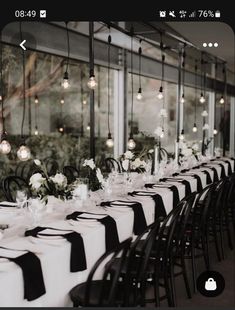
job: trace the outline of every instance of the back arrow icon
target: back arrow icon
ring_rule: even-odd
[[[24,45],[26,42],[26,40],[24,40],[19,44],[22,49],[25,50],[26,50],[25,46]]]

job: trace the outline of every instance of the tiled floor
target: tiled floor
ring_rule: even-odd
[[[216,297],[206,297],[202,296],[199,292],[193,294],[191,299],[188,299],[186,293],[184,283],[181,276],[177,277],[176,280],[177,307],[212,307],[235,307],[235,237],[233,241],[234,246],[234,250],[232,251],[226,247],[225,253],[226,257],[222,262],[218,262],[215,252],[213,244],[210,245],[211,270],[215,270],[222,274],[225,280],[225,288],[222,294]],[[197,261],[198,276],[201,272],[205,271],[205,267],[203,259],[199,258]],[[192,289],[191,266],[190,262],[187,267],[189,271],[190,282]],[[165,300],[161,302],[161,307],[168,307]],[[146,306],[155,306],[150,304]],[[225,239],[226,244],[228,239]],[[193,289],[190,290],[193,292]]]

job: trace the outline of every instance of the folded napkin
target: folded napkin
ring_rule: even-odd
[[[213,182],[218,182],[219,180],[218,174],[216,168],[209,166],[207,167],[210,168],[214,173],[214,178]]]
[[[232,166],[230,161],[226,160],[223,161],[226,163],[228,163],[228,175],[231,175],[232,173]]]
[[[206,174],[206,183],[208,184],[212,183],[212,180],[209,172],[205,170],[200,171]]]
[[[176,207],[179,202],[180,201],[178,188],[174,185],[168,185],[168,187],[166,183],[166,186],[162,185],[160,185],[149,183],[151,184],[145,184],[145,187],[148,188],[166,188],[172,191],[173,193],[173,208]]]
[[[164,204],[161,196],[160,195],[153,192],[141,191],[134,191],[130,193],[127,194],[134,197],[135,196],[147,196],[151,197],[154,200],[155,204],[155,219],[159,218],[160,217],[164,217],[166,216],[166,212]]]
[[[225,178],[226,177],[225,168],[223,164],[221,163],[217,163],[221,168],[222,169],[221,172],[221,178]]]
[[[111,201],[103,202],[99,205],[103,206],[112,207],[120,205],[123,206],[124,204],[128,207],[132,209],[134,213],[134,220],[133,231],[135,235],[138,235],[142,233],[147,227],[146,219],[144,213],[142,205],[140,202],[132,201],[126,201],[119,200],[115,201]]]
[[[191,174],[189,175],[197,180],[197,192],[201,192],[203,189],[201,180],[200,176],[199,176],[196,174]]]
[[[21,269],[23,274],[24,286],[24,299],[31,301],[36,299],[40,297],[46,293],[43,276],[40,259],[33,253],[29,251],[24,251],[9,249],[2,247],[0,247],[0,257],[5,258],[13,262],[18,265]],[[13,251],[17,252],[12,255]],[[1,249],[5,249],[3,253]]]
[[[48,227],[39,227],[39,226],[35,228],[31,230],[29,230],[25,232],[25,236],[30,236],[39,237],[38,234],[45,230],[49,229],[58,231],[58,234],[53,234],[53,236],[60,236],[64,238],[71,243],[70,267],[70,271],[72,272],[76,272],[85,270],[87,267],[85,254],[84,243],[82,238],[80,234],[76,232],[68,230],[68,231],[69,232],[64,234],[59,232],[64,230]],[[41,234],[46,236],[50,236],[50,234]]]
[[[179,172],[184,173],[190,171],[190,169],[184,169]]]
[[[8,207],[13,208],[18,206],[18,204],[14,202],[13,202],[4,201],[0,202],[0,207]]]
[[[106,249],[107,251],[111,250],[115,248],[119,245],[119,238],[117,229],[116,222],[111,216],[107,216],[105,214],[103,218],[96,218],[97,221],[101,223],[101,224],[105,226],[105,239]],[[93,216],[94,215],[93,213],[83,212],[78,212],[76,211],[66,216],[66,219],[71,219],[77,221],[79,218],[83,219],[87,219],[89,222],[89,219],[95,219]],[[88,214],[93,215],[90,218],[86,216],[84,217],[81,215],[90,215]],[[95,215],[98,216],[98,215],[99,214]]]
[[[182,184],[185,185],[185,196],[187,196],[191,194],[191,188],[190,183],[189,181],[177,178],[163,178],[159,180],[163,182],[170,181],[174,181]]]

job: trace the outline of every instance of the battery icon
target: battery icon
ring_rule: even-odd
[[[219,10],[216,10],[215,12],[215,16],[216,18],[220,18],[221,16],[221,14]]]

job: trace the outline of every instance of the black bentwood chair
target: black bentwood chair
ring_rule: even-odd
[[[121,270],[120,277],[121,283],[124,283],[123,288],[129,293],[125,295],[124,306],[145,306],[145,299],[146,283],[148,277],[146,273],[149,261],[151,251],[157,235],[160,225],[160,221],[156,221],[156,222],[150,225],[139,235],[137,237],[134,242],[132,242],[129,252],[126,258]],[[116,270],[119,266],[120,262],[120,258],[117,258],[114,263],[111,270],[111,276]],[[137,252],[137,250],[137,249],[141,243],[141,250]]]
[[[30,198],[31,194],[30,188],[27,182],[23,178],[16,176],[9,176],[4,179],[3,178],[2,184],[3,192],[7,200],[7,201],[14,202],[16,201],[16,191],[19,190],[26,190],[28,198],[29,196]]]
[[[122,306],[124,302],[124,296],[122,300],[118,300],[118,287],[120,275],[124,261],[130,247],[131,242],[132,238],[128,238],[128,239],[119,244],[118,247],[111,251],[106,252],[105,254],[100,257],[91,270],[86,281],[85,282],[74,287],[70,292],[70,297],[73,303],[73,307],[84,306],[108,307],[117,306]],[[112,267],[117,257],[121,258],[120,259],[118,268],[113,272],[111,274]],[[95,280],[96,276],[102,272],[102,280]],[[124,291],[122,289],[122,293],[129,293]]]
[[[115,170],[120,173],[122,172],[122,169],[120,164],[116,159],[109,157],[110,158],[105,158],[105,164],[107,171],[108,172],[112,172],[110,171]]]
[[[70,166],[64,166],[63,171],[63,173],[67,178],[69,184],[73,182],[78,178],[79,178],[79,171],[76,167]]]
[[[22,178],[28,182],[30,178],[34,173],[39,172],[40,172],[40,168],[39,168],[35,165],[33,161],[28,161],[26,162],[20,162],[16,167],[15,171],[15,175]]]

